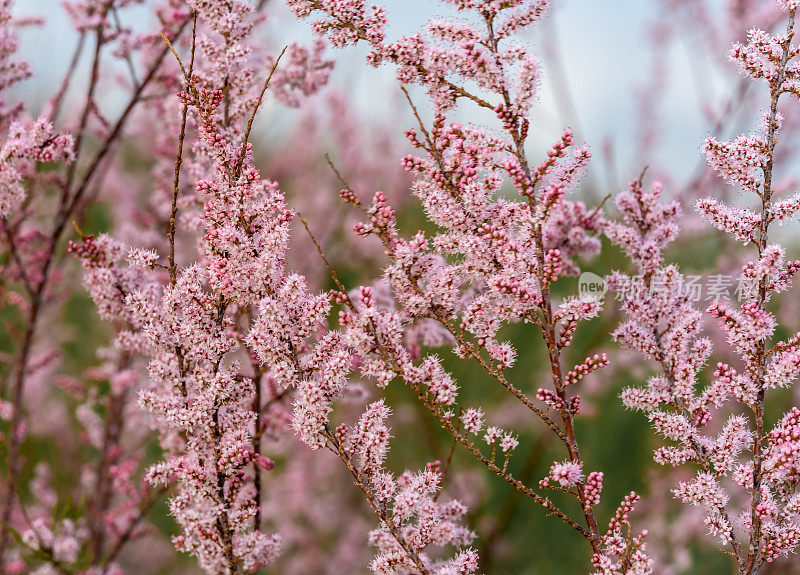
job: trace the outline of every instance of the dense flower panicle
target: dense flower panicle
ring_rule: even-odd
[[[646,389],[626,390],[622,396],[626,406],[647,411],[655,428],[667,439],[677,443],[656,450],[656,460],[664,464],[681,465],[691,461],[714,471],[701,472],[693,482],[682,483],[673,493],[686,502],[704,507],[707,514],[705,520],[711,531],[724,544],[731,544],[735,527],[725,511],[729,496],[718,481],[719,477],[736,477],[741,474],[740,456],[751,448],[752,440],[747,420],[740,416],[732,416],[717,437],[707,436],[703,430],[713,412],[731,399],[750,404],[755,403],[759,347],[772,333],[775,320],[751,301],[738,310],[722,300],[712,303],[708,311],[712,316],[717,317],[731,344],[735,346],[745,363],[746,371],[742,374],[721,363],[714,375],[718,378],[698,394],[694,389],[698,369],[704,365],[711,347],[700,335],[699,313],[690,306],[681,290],[677,269],[670,267],[649,271],[642,266],[642,272],[651,285],[638,290],[629,290],[622,303],[632,317],[617,330],[616,335],[622,343],[640,350],[661,364],[665,376],[651,378]],[[745,272],[758,279],[785,275],[781,250],[766,251],[760,263],[747,264]],[[777,356],[764,381],[765,386],[775,386],[779,380],[794,377],[782,372],[794,370],[791,351]],[[612,289],[622,285],[618,274],[608,281]],[[666,412],[669,407],[683,405],[679,413]]]
[[[739,136],[732,142],[721,142],[713,138],[706,139],[704,149],[709,166],[730,184],[739,186],[750,192],[755,192],[763,182],[762,168],[766,162],[767,144],[763,135],[753,135],[751,136]]]
[[[369,6],[362,0],[290,0],[286,3],[299,17],[304,18],[316,11],[322,12],[326,17],[313,23],[315,34],[328,36],[334,46],[340,47],[349,44],[354,44],[362,39],[366,40],[371,43],[378,43],[383,40],[386,21],[384,9],[373,6]]]
[[[772,293],[781,293],[791,288],[793,277],[800,268],[800,261],[786,261],[784,248],[777,244],[769,244],[763,248],[761,256],[758,260],[748,262],[742,266],[742,276],[744,280],[741,287],[743,295],[749,299],[758,298],[758,290],[760,285],[765,285],[765,299],[770,299]]]
[[[537,61],[520,44],[509,46],[498,53],[488,50],[490,39],[487,32],[464,22],[448,22],[436,19],[427,26],[430,39],[420,34],[402,38],[393,42],[385,42],[385,12],[382,8],[368,7],[363,0],[293,0],[288,4],[299,17],[306,18],[313,14],[322,15],[313,25],[316,34],[328,36],[335,46],[354,44],[362,39],[373,47],[369,59],[373,66],[388,61],[398,66],[398,79],[404,83],[417,83],[426,87],[431,98],[442,110],[451,108],[457,98],[464,95],[452,81],[454,77],[474,80],[480,87],[500,93],[504,88],[511,92],[510,102],[516,114],[524,115],[528,110],[539,78]],[[531,25],[542,16],[547,2],[515,2],[502,6],[484,6],[480,11],[482,17],[493,19],[503,17],[493,38],[503,40]],[[456,9],[466,11],[477,9],[473,4],[457,4]]]
[[[617,195],[616,200],[617,207],[622,216],[622,223],[609,222],[603,232],[615,243],[624,249],[627,256],[646,273],[655,271],[662,263],[661,253],[676,237],[678,232],[677,219],[680,214],[678,202],[661,202],[663,188],[660,182],[653,182],[650,190],[643,189],[641,183],[634,181],[629,184],[628,190]]]
[[[764,375],[764,384],[766,388],[787,387],[792,384],[800,372],[800,354],[797,349],[790,351],[780,352],[769,362]]]
[[[0,216],[5,217],[25,199],[24,177],[30,176],[37,163],[56,162],[70,162],[73,157],[73,140],[71,135],[56,133],[51,123],[44,117],[40,117],[35,121],[20,121],[11,123],[0,151]]]
[[[90,235],[83,236],[80,242],[70,242],[67,250],[80,258],[84,268],[83,283],[93,300],[101,318],[113,322],[118,328],[118,335],[113,345],[121,351],[133,353],[142,353],[149,345],[147,337],[136,330],[143,325],[138,317],[128,304],[135,294],[154,298],[154,290],[158,289],[157,285],[148,282],[141,270],[123,266],[122,262],[125,252],[125,245],[104,234],[97,237]]]
[[[440,574],[459,573],[469,574],[477,573],[477,553],[471,548],[461,549],[453,558],[443,561],[435,561],[424,556],[425,549],[433,545],[439,546],[452,545],[462,547],[469,544],[475,537],[474,533],[459,523],[468,509],[457,500],[441,501],[437,499],[441,478],[440,472],[430,469],[417,473],[406,472],[395,479],[386,474],[380,474],[378,480],[386,497],[384,502],[392,511],[386,524],[370,533],[370,541],[379,551],[370,566],[375,574],[391,574],[405,572],[403,565],[418,564],[412,557],[416,554],[432,573]],[[399,531],[402,535],[403,546],[399,544],[392,531]]]
[[[589,155],[581,149],[552,175],[549,185],[558,190],[548,210],[543,212],[524,203],[514,203],[490,197],[499,187],[503,174],[494,170],[499,155],[503,154],[502,140],[469,126],[445,123],[444,117],[438,117],[424,141],[413,131],[409,132],[410,141],[426,155],[408,157],[405,161],[407,168],[419,177],[413,188],[431,218],[442,230],[431,239],[418,235],[410,241],[399,238],[396,231],[393,212],[379,193],[367,211],[371,221],[356,226],[359,234],[375,234],[382,237],[394,261],[386,273],[400,305],[419,318],[433,314],[442,317],[463,310],[463,327],[479,339],[493,358],[506,367],[513,362],[513,352],[507,345],[495,340],[495,334],[504,321],[517,321],[534,312],[541,303],[541,285],[578,270],[570,256],[594,254],[600,245],[590,234],[598,232],[601,219],[597,211],[587,215],[582,204],[563,201],[563,189],[574,181]],[[552,245],[542,266],[532,265],[535,261],[533,237],[537,224],[543,226],[546,242]],[[571,137],[565,137],[563,145],[555,147],[547,167],[541,167],[539,179],[548,174],[572,143]],[[466,300],[460,292],[468,282],[487,287]],[[519,165],[514,163],[514,156],[506,156],[511,163],[506,171],[520,185],[531,186],[518,179]],[[438,254],[454,256],[458,263],[452,264]],[[441,33],[444,25],[438,21],[436,30]],[[349,202],[359,202],[348,193]],[[467,34],[466,29],[459,29],[459,35]]]
[[[758,306],[753,301],[749,301],[739,309],[732,308],[725,302],[715,302],[710,305],[707,312],[716,319],[718,324],[727,337],[728,341],[738,352],[742,353],[745,359],[749,359],[759,351],[755,348],[763,343],[773,334],[776,323],[773,315]]]
[[[748,40],[747,44],[735,43],[730,52],[731,59],[738,63],[742,71],[754,79],[763,80],[776,88],[797,94],[800,80],[800,70],[796,62],[786,62],[783,57],[784,47],[787,47],[788,60],[792,60],[800,51],[797,46],[788,46],[791,37],[783,33],[774,35],[759,29],[753,29],[748,32]],[[778,1],[785,9],[789,9],[789,3]]]
[[[595,570],[595,575],[615,575],[619,573],[634,573],[638,575],[649,575],[653,573],[653,562],[647,557],[645,538],[648,532],[644,530],[635,538],[629,524],[629,515],[640,498],[634,491],[624,497],[624,499],[609,523],[608,531],[602,538],[602,553],[595,553],[591,560]]]
[[[679,211],[675,203],[662,203],[660,185],[656,193],[646,194],[636,193],[642,187],[637,183],[630,186],[634,194],[625,196],[618,204],[624,222],[609,225],[610,239],[621,244],[633,261],[638,265],[641,276],[636,280],[618,272],[608,279],[610,290],[622,290],[622,305],[629,317],[614,331],[614,336],[622,345],[637,350],[658,363],[664,374],[650,379],[646,388],[628,389],[622,393],[623,403],[630,408],[645,411],[655,429],[671,443],[655,450],[655,460],[661,464],[680,465],[689,461],[705,465],[714,465],[716,472],[725,475],[729,474],[740,453],[751,445],[742,419],[733,419],[717,441],[705,437],[703,427],[708,423],[713,409],[722,406],[734,392],[736,373],[729,373],[701,392],[695,388],[699,370],[705,365],[711,350],[710,342],[701,336],[702,327],[701,314],[693,308],[687,293],[682,287],[682,277],[676,267],[664,265],[662,252],[677,233],[677,219]],[[700,505],[699,490],[685,483],[675,495]],[[668,234],[659,234],[644,258],[640,247],[655,229],[669,230]],[[709,517],[715,520],[719,514],[720,505],[708,504]],[[752,334],[740,338],[741,345],[753,349],[754,342]],[[727,530],[716,530],[724,545],[731,539]],[[709,310],[728,309],[725,302],[718,301],[711,304]],[[659,214],[649,220],[639,214]]]
[[[251,530],[248,520],[254,516],[258,503],[253,500],[246,478],[253,463],[257,469],[265,465],[262,456],[253,452],[251,435],[256,416],[251,407],[254,390],[251,379],[241,377],[236,362],[228,368],[220,368],[220,362],[238,346],[230,332],[233,322],[226,312],[225,293],[206,292],[206,285],[214,285],[214,266],[209,263],[207,267],[193,266],[182,271],[175,284],[164,288],[161,303],[140,292],[129,297],[128,304],[149,341],[154,359],[149,366],[154,388],[141,392],[141,405],[170,427],[185,434],[185,454],[167,460],[152,477],[153,481],[177,480],[180,491],[170,502],[170,509],[184,532],[174,540],[177,548],[195,555],[203,568],[210,573],[230,572],[247,564],[254,571],[275,556],[278,540]]]
[[[388,450],[388,445],[390,437],[389,431],[384,422],[391,412],[382,400],[371,404],[361,416],[358,422],[347,439],[347,445],[346,449],[354,455],[360,472],[376,473],[381,469]]]
[[[280,262],[287,248],[288,230],[291,214],[283,206],[283,198],[275,183],[259,179],[254,167],[243,171],[238,181],[231,185],[221,173],[216,183],[201,181],[197,184],[200,199],[208,198],[203,207],[202,220],[207,230],[203,238],[211,275],[210,279],[212,288],[242,305],[254,303],[268,291],[280,278]]]
[[[261,17],[249,2],[238,0],[222,3],[211,0],[187,0],[186,5],[197,13],[198,20],[204,25],[198,36],[197,45],[199,55],[205,58],[198,71],[198,77],[205,89],[214,89],[224,86],[228,94],[229,107],[226,112],[232,125],[243,120],[254,104],[249,92],[253,87],[255,71],[248,56],[253,50],[253,43],[249,38]]]
[[[763,216],[748,209],[725,204],[714,198],[706,198],[697,201],[696,206],[699,213],[716,228],[731,235],[746,245],[757,241],[757,233]]]
[[[431,469],[420,474],[407,473],[396,478],[383,467],[389,447],[390,433],[386,423],[390,410],[383,400],[371,403],[352,427],[342,423],[332,435],[329,422],[335,401],[345,394],[351,368],[351,354],[360,356],[359,369],[364,376],[376,378],[385,385],[399,372],[409,381],[429,389],[433,403],[452,403],[453,384],[435,357],[430,356],[420,365],[414,365],[399,336],[403,326],[393,312],[380,309],[371,288],[361,287],[357,306],[339,315],[343,333],[328,332],[318,337],[316,344],[298,356],[296,366],[286,366],[285,371],[294,370],[296,394],[293,406],[293,423],[302,440],[313,449],[328,447],[338,454],[356,474],[362,488],[381,517],[389,517],[388,522],[369,536],[379,552],[370,565],[374,573],[395,573],[404,565],[424,565],[434,573],[464,572],[473,573],[477,567],[474,551],[467,549],[459,551],[455,557],[441,564],[425,557],[424,550],[430,546],[467,545],[475,535],[459,524],[467,508],[456,501],[438,502],[440,473]],[[389,366],[375,356],[376,341],[393,342],[389,348],[399,365]]]
[[[728,500],[728,496],[724,491],[712,474],[700,472],[691,482],[681,482],[677,488],[673,490],[675,496],[692,505],[702,505],[708,508],[711,513],[715,513],[724,507]]]
[[[780,225],[784,225],[795,216],[798,210],[800,210],[800,194],[795,193],[795,194],[788,198],[774,203],[770,206],[769,213],[769,219],[776,222]]]
[[[253,409],[256,382],[242,371],[234,356],[244,343],[252,346],[251,352],[274,364],[274,378],[293,369],[304,338],[317,330],[327,311],[327,297],[310,295],[301,276],[287,276],[284,269],[291,215],[276,184],[263,178],[253,165],[252,150],[241,123],[255,112],[258,101],[250,94],[256,79],[246,57],[250,50],[249,37],[260,18],[246,1],[226,4],[199,1],[190,3],[203,27],[198,36],[198,50],[203,56],[180,98],[192,111],[198,129],[190,166],[197,179],[194,201],[198,208],[194,223],[201,231],[201,261],[171,275],[169,284],[127,294],[126,304],[152,358],[150,364],[151,386],[140,393],[140,403],[153,417],[169,456],[150,470],[149,477],[153,483],[177,483],[178,491],[169,506],[182,530],[173,540],[177,549],[193,554],[208,573],[254,572],[276,558],[280,544],[279,536],[263,534],[257,522],[261,494],[255,487],[255,476],[273,464],[253,448],[258,414]],[[327,79],[319,45],[310,63],[294,46],[294,60],[279,82],[285,99],[296,89],[308,95]],[[153,274],[156,285],[164,279],[157,252],[136,249],[130,256],[132,264]],[[245,308],[253,311],[250,329],[239,328],[238,319]],[[304,74],[323,74],[304,84]],[[279,380],[286,388],[294,382],[289,376]],[[221,86],[225,84],[229,100],[224,105]]]

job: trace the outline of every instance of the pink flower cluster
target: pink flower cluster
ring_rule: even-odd
[[[645,288],[624,297],[623,306],[629,317],[613,334],[626,347],[637,350],[655,362],[659,369],[644,388],[628,389],[621,395],[626,406],[646,412],[654,428],[668,442],[654,453],[658,463],[674,465],[693,464],[699,469],[691,481],[681,481],[673,491],[674,497],[705,510],[704,523],[736,560],[741,573],[757,573],[761,565],[791,552],[798,544],[794,453],[796,409],[786,414],[773,430],[767,433],[764,413],[768,390],[789,385],[797,376],[800,365],[795,354],[796,338],[770,345],[777,328],[777,318],[765,308],[772,295],[787,290],[800,264],[786,260],[782,246],[769,243],[770,222],[788,219],[794,214],[795,199],[777,200],[774,170],[774,152],[781,126],[778,105],[779,96],[792,91],[798,50],[793,44],[795,6],[780,3],[790,12],[786,35],[752,30],[747,46],[735,45],[731,55],[752,78],[765,80],[770,88],[770,105],[765,114],[763,134],[738,137],[731,143],[708,139],[705,148],[708,164],[728,182],[758,196],[760,210],[728,205],[710,196],[696,203],[699,213],[717,228],[746,245],[754,243],[758,256],[742,265],[743,276],[751,282],[744,302],[738,307],[726,301],[713,301],[706,311],[716,322],[741,363],[740,369],[718,362],[713,381],[704,387],[698,386],[703,368],[712,354],[711,340],[702,336],[703,315],[694,309],[680,289],[681,275],[676,267],[663,265],[663,251],[678,229],[676,204],[660,205],[660,186],[647,193],[637,181],[616,202],[624,221],[607,226],[608,238],[620,245],[639,268]],[[724,405],[736,401],[746,406],[749,417],[733,413],[722,422]],[[613,290],[624,276],[617,272],[608,279]],[[730,488],[737,483],[742,491]]]
[[[13,122],[9,128],[0,151],[0,217],[6,218],[11,211],[22,203],[25,197],[24,178],[30,175],[37,163],[60,162],[69,163],[73,157],[73,138],[67,134],[56,134],[52,125],[46,118],[40,117],[34,122]]]
[[[425,33],[385,42],[381,10],[370,11],[360,2],[292,2],[299,16],[322,15],[314,27],[341,45],[365,40],[371,45],[370,64],[394,63],[401,85],[419,84],[425,87],[435,112],[431,125],[423,123],[408,91],[404,91],[420,126],[405,133],[417,152],[402,161],[414,180],[412,189],[436,230],[405,237],[398,227],[397,215],[384,194],[378,191],[367,204],[348,186],[340,192],[344,200],[360,209],[365,219],[353,228],[358,235],[378,237],[390,262],[382,275],[392,294],[385,310],[375,305],[373,289],[362,288],[357,299],[340,292],[336,297],[348,308],[339,315],[363,372],[376,378],[380,387],[397,378],[407,385],[444,428],[483,465],[581,533],[597,553],[602,553],[601,538],[592,506],[598,504],[603,474],[592,472],[587,486],[572,419],[580,412],[580,396],[569,394],[566,387],[608,363],[607,356],[594,355],[569,371],[562,372],[562,356],[580,322],[598,315],[601,303],[595,299],[568,298],[555,304],[549,286],[561,277],[579,273],[578,257],[591,257],[599,251],[603,219],[599,209],[589,210],[583,203],[567,199],[591,156],[586,147],[575,147],[571,130],[567,129],[539,165],[530,165],[523,147],[530,128],[526,117],[538,79],[538,65],[525,49],[509,41],[511,35],[533,24],[543,13],[545,2],[455,3],[458,12],[478,22],[434,20]],[[552,479],[580,503],[584,528],[540,494],[524,485],[509,470],[510,458],[519,441],[514,433],[490,424],[483,435],[489,452],[471,438],[487,425],[485,412],[477,407],[459,407],[461,415],[456,422],[457,384],[432,353],[417,363],[404,347],[401,333],[423,323],[444,331],[458,357],[478,362],[488,376],[545,423],[565,445],[569,460],[555,464]],[[498,336],[502,326],[518,322],[533,323],[540,331],[551,361],[552,387],[540,389],[535,401],[511,382],[505,373],[515,362],[518,350]],[[322,422],[337,386],[324,382],[315,389],[312,402],[303,390],[301,430],[315,423],[323,436]],[[448,116],[460,100],[491,111],[501,123],[501,131],[449,121]],[[515,201],[500,193],[506,181],[515,187],[522,199]],[[355,15],[345,26],[341,18],[349,10]],[[323,410],[307,409],[322,398]],[[551,487],[548,479],[540,487]]]

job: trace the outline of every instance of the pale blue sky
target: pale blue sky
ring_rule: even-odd
[[[534,146],[543,147],[557,136],[564,125],[573,125],[579,139],[588,141],[595,153],[594,174],[599,183],[609,181],[600,158],[603,141],[612,142],[618,160],[619,178],[624,182],[635,175],[633,142],[636,129],[636,93],[647,77],[651,60],[647,32],[659,13],[655,0],[560,0],[548,20],[529,35],[534,46],[555,35],[573,104],[566,107],[559,99],[552,72],[545,61],[545,78],[533,119],[536,136]],[[700,104],[694,82],[707,56],[692,54],[686,42],[678,43],[670,55],[671,68],[670,85],[664,97],[665,130],[656,163],[669,166],[671,175],[679,182],[697,167],[699,144],[706,135],[706,126],[699,114]],[[37,80],[26,83],[25,94],[34,108],[57,87],[76,40],[58,0],[15,0],[18,15],[43,15],[49,20],[44,27],[23,31],[22,51],[37,72]],[[366,117],[388,114],[389,107],[401,105],[390,70],[376,71],[363,65],[363,52],[356,48],[336,52],[340,58],[331,83],[348,92]],[[433,15],[447,13],[447,8],[429,0],[389,0],[383,3],[388,7],[391,36],[412,32]],[[273,28],[276,46],[287,41],[310,38],[307,25],[295,24],[280,0],[272,0],[275,15]],[[147,26],[147,10],[141,7],[135,7],[125,12],[139,26]],[[461,120],[481,120],[467,112]]]

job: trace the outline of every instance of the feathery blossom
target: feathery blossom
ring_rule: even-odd
[[[366,41],[371,65],[394,64],[401,85],[423,86],[434,108],[433,122],[405,132],[416,152],[403,158],[403,165],[414,179],[412,190],[435,229],[404,237],[387,196],[378,190],[367,202],[349,186],[339,192],[344,200],[360,209],[364,219],[353,227],[357,235],[378,237],[389,260],[382,276],[392,292],[388,311],[374,304],[370,288],[362,288],[359,298],[339,298],[347,308],[339,315],[361,372],[374,378],[381,388],[398,379],[411,388],[440,424],[485,465],[516,487],[520,485],[508,470],[510,456],[519,443],[514,433],[485,423],[482,411],[467,408],[455,422],[458,386],[434,354],[416,363],[397,335],[421,322],[437,322],[451,335],[454,353],[463,359],[475,359],[496,380],[545,422],[569,446],[570,467],[582,467],[571,420],[580,410],[580,396],[567,397],[565,387],[605,364],[599,355],[567,376],[562,375],[560,353],[569,346],[579,323],[597,315],[601,306],[598,299],[551,300],[550,286],[564,276],[580,273],[579,258],[591,257],[600,250],[598,235],[605,223],[601,213],[569,198],[591,156],[586,146],[576,146],[570,129],[566,129],[538,165],[530,165],[523,151],[530,127],[527,115],[540,78],[538,62],[525,48],[509,39],[540,19],[547,5],[544,1],[497,3],[453,2],[460,20],[433,19],[422,33],[385,41],[382,10],[349,0],[339,2],[295,0],[289,5],[301,18],[315,18],[315,31],[330,38],[336,46]],[[506,379],[506,370],[515,363],[518,350],[498,336],[503,326],[517,321],[539,325],[550,352],[554,388],[540,390],[556,410],[552,417]],[[450,113],[463,100],[493,112],[503,129],[498,131],[450,120]],[[329,412],[330,389],[316,384],[312,397],[322,399],[324,408],[300,419],[324,437],[323,419]],[[584,490],[582,473],[577,473],[571,485],[590,529],[598,530],[591,506],[596,497]],[[520,194],[517,201],[500,192],[506,181]],[[529,491],[528,495],[552,511],[550,501]],[[468,436],[480,434],[484,441],[478,443]]]
[[[730,184],[740,186],[748,191],[754,192],[763,182],[761,171],[766,162],[767,145],[763,135],[755,135],[753,136],[739,136],[732,142],[720,142],[713,138],[706,140],[704,148],[708,165]]]
[[[194,170],[201,177],[196,184],[196,200],[202,207],[197,220],[202,232],[200,262],[172,274],[168,285],[158,286],[158,269],[151,271],[155,287],[133,291],[124,299],[152,357],[149,367],[152,386],[139,394],[142,407],[153,414],[169,452],[166,460],[150,468],[148,478],[155,484],[177,483],[178,492],[170,501],[170,509],[182,531],[173,540],[177,549],[194,555],[203,569],[210,573],[254,572],[273,560],[279,552],[280,537],[263,533],[255,520],[259,515],[259,493],[254,487],[254,476],[272,468],[272,462],[254,449],[253,433],[258,415],[253,410],[255,381],[243,373],[234,355],[243,342],[252,345],[254,353],[266,354],[272,345],[270,359],[290,353],[287,348],[317,327],[319,314],[303,322],[296,317],[307,304],[303,277],[286,275],[283,267],[291,218],[277,185],[262,178],[253,164],[252,151],[243,126],[235,124],[255,112],[257,102],[248,95],[254,79],[247,60],[248,38],[256,21],[249,4],[237,1],[227,5],[199,1],[191,3],[205,31],[198,41],[198,49],[205,57],[203,66],[188,81],[181,101],[194,112],[198,126]],[[250,332],[236,336],[236,315],[243,306],[264,308],[272,295],[280,297],[283,313],[257,314]],[[155,252],[139,250],[130,253],[133,265],[152,269],[159,258]],[[324,298],[313,300],[311,309],[325,315]],[[301,81],[302,72],[292,71],[282,85]],[[222,83],[226,84],[231,104],[222,109]],[[238,70],[235,82],[228,82],[228,73]],[[287,333],[289,326],[297,326],[295,337]]]
[[[58,162],[70,162],[73,158],[73,140],[71,135],[56,133],[51,123],[45,117],[40,117],[35,121],[16,121],[10,126],[0,150],[0,217],[5,217],[25,199],[24,178],[30,175],[37,163]]]
[[[610,522],[608,530],[602,538],[602,553],[595,553],[591,560],[595,570],[593,575],[615,575],[622,572],[634,573],[642,575],[649,575],[653,573],[653,562],[647,557],[645,539],[648,531],[644,530],[636,537],[629,527],[629,515],[640,498],[634,491],[624,498]]]
[[[771,295],[787,290],[798,268],[797,262],[787,262],[782,246],[768,243],[770,222],[782,222],[794,215],[796,199],[777,200],[773,177],[774,152],[781,123],[777,101],[783,93],[793,93],[796,81],[798,48],[792,42],[796,3],[778,2],[790,12],[786,35],[774,35],[756,29],[750,32],[747,45],[736,44],[730,54],[750,77],[768,82],[771,99],[761,134],[737,137],[732,143],[708,139],[704,148],[709,166],[728,182],[758,196],[761,211],[725,204],[710,196],[695,204],[702,218],[740,242],[756,245],[757,257],[742,266],[744,302],[738,305],[722,300],[712,302],[706,311],[713,317],[740,360],[741,368],[718,362],[713,381],[699,389],[699,373],[711,355],[711,343],[701,335],[702,321],[681,286],[681,277],[676,267],[663,265],[663,244],[655,246],[646,260],[628,246],[637,246],[647,235],[650,227],[632,219],[636,205],[618,205],[627,223],[609,226],[610,238],[623,247],[642,273],[640,289],[630,290],[622,299],[628,318],[614,334],[623,345],[640,351],[658,364],[661,373],[649,380],[646,388],[624,390],[622,398],[626,406],[646,412],[655,429],[668,441],[654,453],[658,463],[674,465],[695,464],[699,469],[692,480],[680,482],[673,490],[674,497],[704,510],[706,526],[736,560],[741,572],[756,573],[761,565],[793,550],[798,543],[794,447],[796,408],[787,414],[770,433],[765,432],[764,405],[768,390],[790,384],[799,373],[795,338],[770,347],[769,342],[777,328],[777,318],[765,309]],[[725,403],[737,401],[751,408],[754,422],[740,415],[731,415],[714,436],[707,427]],[[626,277],[618,272],[610,278],[611,289],[619,289]],[[664,224],[677,229],[676,213],[664,213]],[[729,492],[731,482],[744,488],[742,493]],[[745,510],[738,512],[739,498],[744,498]]]
[[[726,434],[717,443],[705,438],[703,427],[708,423],[712,412],[736,395],[736,373],[720,371],[721,378],[700,393],[696,389],[697,373],[705,364],[711,351],[710,342],[701,336],[702,323],[700,313],[694,309],[682,287],[681,276],[676,267],[663,264],[662,251],[676,235],[678,210],[673,202],[666,211],[660,204],[660,186],[649,193],[638,192],[642,185],[635,183],[629,187],[637,192],[618,203],[624,222],[609,225],[610,239],[621,243],[639,268],[643,280],[638,289],[626,289],[622,304],[629,317],[614,332],[615,338],[625,346],[639,351],[658,363],[664,374],[650,378],[646,388],[624,390],[621,397],[627,407],[645,411],[655,429],[670,443],[657,449],[654,458],[662,464],[681,465],[690,461],[704,467],[714,465],[717,473],[729,474],[742,451],[749,447],[750,441],[741,419],[733,419]],[[695,505],[702,504],[708,509],[708,517],[719,525],[728,520],[721,513],[727,500],[720,487],[707,498],[699,483],[687,484],[675,491],[676,496]],[[646,258],[638,257],[641,252],[626,247],[641,245],[651,231],[658,228],[672,230],[663,241],[651,243],[653,250]],[[741,346],[742,353],[753,352],[755,343],[754,334],[739,336],[739,327],[745,315],[733,310],[729,312],[741,320],[731,334]],[[609,287],[615,290],[634,281],[618,272],[609,278]],[[715,301],[708,310],[715,314],[723,314],[727,304]],[[716,530],[723,544],[730,543],[730,528]],[[649,222],[637,216],[642,212],[660,215]]]

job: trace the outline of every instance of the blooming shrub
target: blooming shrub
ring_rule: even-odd
[[[567,126],[544,153],[532,153],[532,110],[544,70],[524,40],[547,16],[547,0],[447,0],[450,16],[430,20],[418,34],[391,39],[386,9],[356,0],[286,0],[295,17],[310,21],[316,39],[280,48],[268,38],[265,5],[244,0],[163,0],[149,4],[158,25],[142,33],[124,23],[131,0],[63,2],[80,40],[60,88],[35,120],[6,91],[32,73],[17,57],[16,28],[9,0],[0,0],[0,71],[2,303],[12,344],[0,389],[3,462],[0,507],[0,573],[120,573],[189,568],[212,574],[362,572],[437,575],[503,572],[494,558],[518,506],[563,527],[583,572],[646,574],[674,569],[663,556],[670,542],[718,547],[733,572],[752,575],[788,559],[800,542],[800,412],[786,392],[800,373],[800,338],[780,300],[800,266],[774,238],[774,226],[794,221],[800,201],[777,176],[778,138],[792,126],[786,101],[800,94],[799,47],[794,41],[796,2],[779,1],[756,18],[782,22],[780,31],[754,29],[731,49],[730,58],[770,96],[758,131],[726,141],[708,138],[702,150],[712,171],[753,198],[738,206],[726,192],[694,199],[702,179],[671,199],[660,181],[646,184],[646,171],[615,197],[616,211],[588,199],[579,186],[593,156]],[[415,125],[404,132],[407,144],[380,139],[402,168],[357,147],[372,134],[337,95],[327,98],[337,151],[317,180],[324,141],[308,143],[304,130],[264,163],[255,123],[268,105],[305,109],[311,126],[338,57],[336,49],[363,46],[370,67],[390,66]],[[678,265],[668,263],[687,199],[703,219],[744,246],[739,305],[717,292],[701,312]],[[658,439],[649,485],[603,464],[597,442],[612,443],[600,419],[607,410],[599,385],[626,408],[644,412]],[[88,328],[100,337],[75,369],[58,326],[76,299],[74,260],[100,322]],[[692,529],[648,536],[663,494],[703,511],[679,511]],[[85,46],[91,45],[87,89],[70,122],[62,120]],[[604,272],[610,297],[573,288],[589,272]],[[112,85],[127,98],[115,119],[104,111],[101,93]],[[522,539],[544,557],[549,552],[541,531],[529,526]],[[67,472],[36,443],[59,437]],[[340,208],[317,198],[333,181],[339,190]],[[117,224],[89,231],[101,209]],[[631,262],[615,272],[614,244]],[[730,348],[709,368],[714,346]],[[498,509],[491,489],[510,494]],[[423,425],[429,450],[420,445],[416,425]],[[467,110],[488,120],[460,122]],[[136,545],[152,550],[137,562]]]

